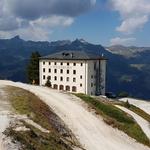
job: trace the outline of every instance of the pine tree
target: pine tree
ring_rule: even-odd
[[[47,77],[47,83],[46,81],[45,86],[50,87],[51,87],[51,85],[50,76]]]
[[[128,99],[125,103],[125,107],[128,108],[130,108],[131,107],[129,102]]]
[[[27,67],[27,74],[28,82],[34,84],[39,84],[39,60],[40,54],[37,52],[32,52],[29,62],[28,66]]]

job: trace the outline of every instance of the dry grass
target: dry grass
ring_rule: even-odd
[[[11,136],[16,140],[20,142],[24,145],[23,150],[72,150],[72,147],[75,146],[80,147],[79,144],[71,132],[65,125],[57,115],[53,113],[51,109],[43,102],[36,96],[28,91],[19,88],[13,87],[8,87],[4,90],[6,90],[9,96],[9,99],[11,104],[17,113],[24,115],[25,114],[26,115],[32,120],[37,123],[44,128],[45,128],[51,132],[49,134],[43,133],[34,127],[25,123],[23,124],[31,129],[30,130],[29,132],[17,132],[9,128],[6,134]]]

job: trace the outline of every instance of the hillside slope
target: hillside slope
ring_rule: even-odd
[[[71,130],[84,148],[88,150],[121,150],[119,149],[126,150],[148,150],[149,148],[142,145],[136,142],[125,134],[124,133],[110,127],[103,122],[102,118],[97,116],[93,113],[89,111],[87,107],[84,106],[85,104],[81,102],[81,100],[71,95],[63,93],[61,93],[57,91],[43,87],[29,85],[20,83],[16,83],[8,81],[0,81],[1,86],[2,85],[10,85],[22,88],[30,91],[34,93],[42,99],[46,104],[50,106],[53,110],[65,123]]]

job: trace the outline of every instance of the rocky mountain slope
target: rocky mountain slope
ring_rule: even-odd
[[[150,47],[143,47],[129,46],[128,47],[121,45],[112,45],[114,46],[106,47],[106,50],[110,51],[112,53],[121,55],[126,57],[129,58],[134,57],[132,58],[139,56],[140,54],[141,53],[145,51],[150,51]]]

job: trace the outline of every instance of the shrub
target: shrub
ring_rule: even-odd
[[[123,91],[119,93],[118,96],[119,97],[123,98],[124,97],[128,97],[129,96],[128,92]]]
[[[45,86],[50,87],[51,87],[50,75],[49,77],[48,75],[47,80],[47,82],[46,80]]]
[[[131,106],[129,102],[127,101],[129,100],[127,100],[124,105],[126,108],[130,108]]]

